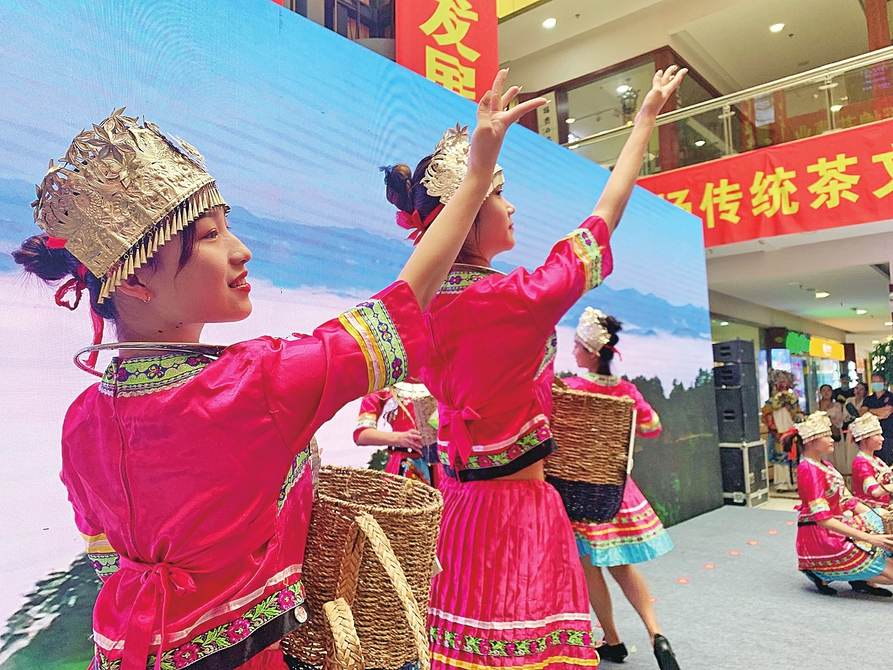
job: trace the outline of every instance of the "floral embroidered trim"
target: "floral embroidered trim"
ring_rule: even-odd
[[[611,387],[619,385],[621,379],[616,375],[606,375],[590,372],[584,372],[581,376],[585,379],[593,383],[598,385]]]
[[[119,569],[119,555],[111,546],[105,534],[101,533],[92,536],[84,534],[81,535],[85,542],[87,557],[100,580],[105,581]]]
[[[369,412],[359,414],[355,429],[368,428],[376,428],[378,424],[378,417],[375,413]]]
[[[233,621],[218,626],[177,647],[163,652],[161,662],[161,670],[179,670],[204,658],[241,642],[274,619],[292,610],[297,621],[303,624],[309,617],[305,604],[305,594],[302,582],[298,581],[266,597]],[[97,647],[94,662],[94,670],[120,670],[121,659],[110,660],[101,649]],[[147,668],[154,667],[156,656],[151,654],[147,660]]]
[[[382,301],[378,300],[371,300],[359,304],[338,317],[340,322],[358,343],[367,363],[369,384],[367,393],[395,384],[403,380],[407,373],[407,356],[396,326]]]
[[[106,370],[100,385],[100,391],[108,396],[129,397],[149,394],[182,385],[203,370],[212,360],[204,355],[177,355],[160,357],[137,357],[121,360],[114,358]]]
[[[602,252],[592,232],[585,228],[579,228],[564,238],[570,242],[574,252],[584,267],[586,280],[586,291],[590,290],[601,284],[603,280],[602,271]]]
[[[822,513],[830,513],[830,506],[827,500],[823,498],[819,498],[811,501],[808,504],[810,515],[816,515]]]
[[[494,274],[503,275],[505,274],[495,269],[486,267],[469,265],[457,264],[456,268],[452,270],[444,282],[438,293],[449,294],[459,294],[479,280]]]
[[[554,360],[557,352],[557,333],[554,331],[547,341],[543,360],[540,365],[535,376],[535,380],[541,375]]]
[[[471,455],[462,470],[489,468],[504,466],[519,458],[553,436],[549,424],[543,424],[520,438],[510,445],[502,452],[484,455]],[[440,444],[437,453],[442,464],[448,467],[450,466],[448,451]]]
[[[644,437],[648,437],[656,435],[661,430],[662,426],[659,416],[656,412],[653,412],[650,420],[646,422],[638,423],[636,430],[637,435]]]
[[[449,649],[482,656],[507,657],[519,657],[542,653],[552,648],[563,646],[582,647],[593,647],[592,634],[588,631],[569,629],[556,630],[538,637],[513,641],[509,640],[491,639],[454,632],[434,626],[429,626],[429,638],[432,644]]]
[[[306,449],[295,457],[281,488],[277,503],[277,513],[281,511],[290,492],[294,486],[302,477],[310,456],[309,449]]]

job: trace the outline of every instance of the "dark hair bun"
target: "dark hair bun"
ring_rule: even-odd
[[[413,209],[412,197],[411,193],[412,187],[412,171],[408,165],[402,163],[392,166],[381,167],[380,170],[385,173],[385,182],[387,190],[387,200],[396,207],[401,210],[408,213],[412,213]]]
[[[79,262],[66,249],[56,249],[47,247],[48,235],[42,234],[33,236],[23,242],[20,249],[13,252],[12,256],[15,262],[23,266],[25,271],[35,275],[47,282],[55,282],[75,273]]]

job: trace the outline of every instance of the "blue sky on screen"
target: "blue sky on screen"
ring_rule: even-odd
[[[122,105],[200,148],[229,203],[245,209],[245,221],[267,220],[268,239],[256,233],[261,248],[254,247],[256,265],[276,266],[275,247],[302,239],[321,253],[335,245],[345,263],[367,264],[371,239],[399,266],[410,248],[391,246],[406,234],[394,224],[394,210],[385,200],[379,165],[415,161],[432,150],[447,125],[473,123],[474,104],[267,0],[196,0],[186,3],[147,3],[142,0],[91,0],[87,2],[5,3],[0,9],[4,38],[0,44],[0,87],[6,100],[0,107],[0,238],[5,249],[33,229],[27,205],[50,157],[62,155],[76,132]],[[551,245],[590,213],[609,172],[523,128],[513,128],[499,161],[508,175],[505,195],[516,207],[517,248],[499,258],[504,264],[534,266],[543,259]],[[707,305],[706,274],[700,221],[638,188],[613,242],[617,269],[606,285],[618,293],[626,289],[656,296],[675,306],[694,305],[700,324],[694,329],[706,333]],[[342,274],[329,272],[319,284],[341,290]],[[345,227],[357,233],[339,234]]]

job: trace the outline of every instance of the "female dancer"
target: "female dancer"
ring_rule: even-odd
[[[796,426],[796,434],[787,439],[793,440],[801,457],[798,469],[798,490],[801,501],[796,545],[800,570],[815,583],[820,592],[826,595],[835,595],[836,591],[828,586],[827,582],[836,580],[847,581],[855,591],[876,595],[891,596],[891,592],[877,586],[893,584],[893,563],[884,552],[893,552],[893,535],[883,535],[879,517],[846,490],[842,475],[824,458],[832,451],[834,444],[831,434],[831,423],[825,412],[815,412]],[[845,511],[853,511],[854,517],[843,516]]]
[[[355,443],[359,446],[386,446],[390,455],[384,472],[407,477],[431,485],[435,484],[434,472],[424,457],[423,451],[429,444],[424,444],[413,400],[431,396],[423,384],[403,382],[368,395],[363,399],[353,437]],[[378,422],[383,414],[392,432],[377,430]]]
[[[598,649],[601,658],[621,663],[628,654],[614,623],[611,597],[601,569],[605,566],[621,587],[627,599],[640,616],[649,633],[660,669],[679,668],[668,641],[661,633],[646,584],[641,574],[631,564],[644,562],[663,555],[673,548],[673,544],[659,519],[632,479],[628,477],[620,511],[611,521],[604,523],[571,522],[582,561],[588,587],[590,601],[603,630],[604,638]],[[621,324],[613,317],[587,306],[580,319],[575,336],[574,356],[578,365],[589,371],[580,377],[570,377],[563,380],[570,388],[600,394],[634,399],[636,412],[636,435],[648,439],[658,436],[662,429],[659,417],[633,384],[612,374],[611,363],[616,352]]]
[[[74,309],[86,288],[95,324],[112,319],[123,344],[99,384],[88,388],[69,408],[62,433],[63,479],[94,564],[104,582],[94,608],[95,669],[144,670],[148,668],[285,668],[281,654],[267,649],[307,619],[300,576],[313,493],[310,443],[313,433],[346,402],[399,380],[422,362],[426,344],[418,321],[449,269],[482,202],[507,126],[541,101],[502,112],[515,89],[502,96],[503,71],[480,105],[469,172],[452,203],[407,263],[395,284],[302,338],[293,341],[264,337],[226,347],[213,362],[196,343],[205,323],[241,320],[251,313],[246,266],[251,252],[228,230],[225,203],[196,150],[182,142],[180,150],[153,125],[115,113],[98,126],[77,136],[61,164],[53,165],[38,190],[36,220],[47,233],[29,238],[13,256],[26,270],[50,282],[69,278],[56,295],[60,305],[69,289],[75,290]]]
[[[428,311],[432,358],[421,377],[439,403],[438,448],[448,476],[444,489],[445,506],[437,553],[444,570],[434,578],[429,613],[433,668],[576,668],[597,666],[585,585],[570,526],[558,492],[544,481],[543,459],[555,448],[549,427],[556,323],[573,304],[613,270],[609,239],[631,194],[657,114],[685,74],[673,68],[656,74],[630,137],[590,218],[555,246],[544,264],[531,273],[521,268],[505,276],[489,267],[493,256],[514,246],[512,207],[502,196],[503,177],[501,169],[491,176],[490,196],[485,200],[456,264]],[[421,161],[413,173],[405,164],[387,170],[388,199],[400,209],[397,222],[421,235],[452,195],[464,169],[468,144],[462,131],[448,131],[435,153]]]
[[[893,489],[893,470],[874,454],[883,446],[884,440],[880,423],[877,417],[869,412],[852,421],[850,425],[851,434],[860,449],[852,462],[852,475],[853,489],[855,496],[869,506],[889,506]]]

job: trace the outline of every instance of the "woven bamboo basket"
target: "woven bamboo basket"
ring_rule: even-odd
[[[396,669],[416,661],[422,670],[430,668],[425,621],[442,508],[441,494],[425,484],[381,472],[326,466],[320,472],[318,495],[311,519],[303,573],[311,619],[281,643],[285,653],[307,667],[322,667],[328,670]]]
[[[879,511],[879,514],[883,523],[884,533],[887,534],[893,534],[893,508],[888,508]]]
[[[615,397],[571,389],[562,381],[556,380],[553,386],[553,410],[550,424],[558,449],[546,459],[546,478],[560,492],[569,516],[573,521],[606,522],[613,518],[619,510],[628,474],[632,468],[632,456],[635,439],[635,412],[633,399]]]
[[[422,436],[422,442],[423,446],[428,446],[436,443],[437,434],[435,428],[428,422],[437,410],[437,401],[432,395],[426,396],[412,399],[413,406],[416,419],[417,427]]]

